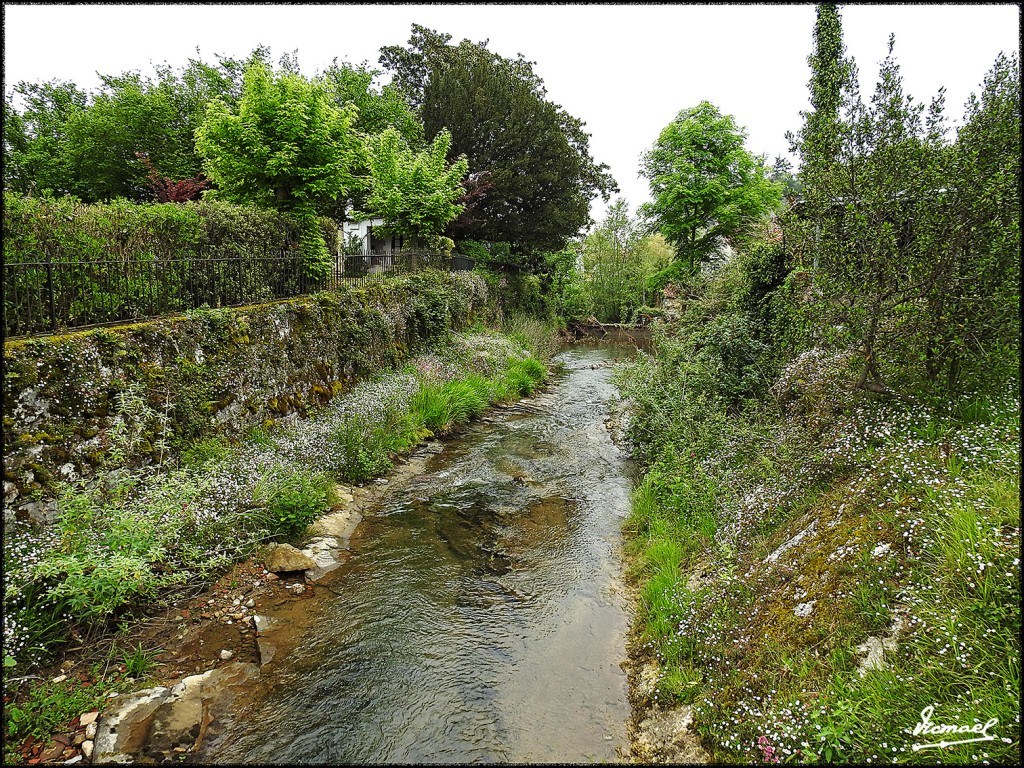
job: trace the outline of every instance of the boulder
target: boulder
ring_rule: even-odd
[[[265,557],[265,563],[268,570],[273,573],[279,573],[310,570],[316,567],[316,563],[310,558],[294,547],[287,544],[278,544],[268,551]]]

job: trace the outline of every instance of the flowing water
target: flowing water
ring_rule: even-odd
[[[630,713],[624,672],[627,602],[621,590],[620,524],[628,511],[631,485],[627,461],[612,442],[605,424],[615,392],[607,362],[633,352],[624,348],[572,346],[559,353],[567,373],[540,396],[497,411],[442,447],[436,445],[423,473],[397,482],[380,506],[366,515],[352,538],[351,556],[331,577],[332,598],[319,604],[319,614],[300,645],[252,692],[251,699],[203,758],[214,762],[414,762],[578,762],[622,760],[628,748],[626,728]]]

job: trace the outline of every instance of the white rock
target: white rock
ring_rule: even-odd
[[[220,651],[220,659],[226,661],[230,660],[234,656],[234,652],[230,650],[225,649]]]
[[[245,607],[251,609],[255,607],[255,603],[254,599],[250,598],[245,604]]]
[[[886,543],[882,543],[875,547],[872,551],[872,556],[879,557],[887,553],[890,549],[890,544]]]
[[[85,735],[87,739],[94,739],[96,735],[98,728],[98,723],[92,722],[87,725],[85,729]]]
[[[99,714],[99,711],[91,711],[81,715],[79,719],[81,726],[88,726],[97,722]]]
[[[94,744],[93,740],[86,740],[81,744],[82,753],[86,759],[89,759],[92,755]]]
[[[68,765],[75,764],[83,760],[83,755],[77,755],[65,761],[63,764]]]

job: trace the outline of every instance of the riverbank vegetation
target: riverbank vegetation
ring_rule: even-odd
[[[793,146],[801,155],[802,201],[767,223],[749,223],[732,259],[691,270],[691,251],[679,254],[683,318],[657,331],[653,356],[643,356],[617,374],[632,407],[629,434],[645,469],[626,528],[632,543],[632,569],[641,591],[634,655],[658,669],[653,687],[637,691],[641,707],[691,705],[695,729],[713,760],[723,762],[887,762],[1012,763],[1020,758],[1020,399],[1019,358],[1020,144],[1019,63],[1000,56],[950,141],[940,94],[927,110],[904,95],[893,55],[884,64],[871,102],[860,100],[854,63],[844,56],[838,10],[820,5],[812,66],[812,108]],[[975,728],[975,733],[941,736],[938,725]]]

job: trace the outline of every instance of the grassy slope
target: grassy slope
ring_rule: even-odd
[[[795,410],[769,418],[731,420],[712,427],[711,450],[663,452],[637,489],[627,531],[632,541],[633,570],[643,590],[638,624],[643,654],[657,659],[662,674],[654,697],[661,703],[693,703],[696,728],[716,761],[1001,762],[1019,758],[1020,608],[1020,400],[1015,387],[1003,398],[968,395],[943,411],[862,401],[845,407],[822,401],[815,415]],[[969,725],[997,718],[992,741],[914,752],[911,745],[939,741],[941,736],[913,736],[922,709],[934,705],[933,723]],[[869,637],[885,639],[897,636],[882,668],[860,673]]]

